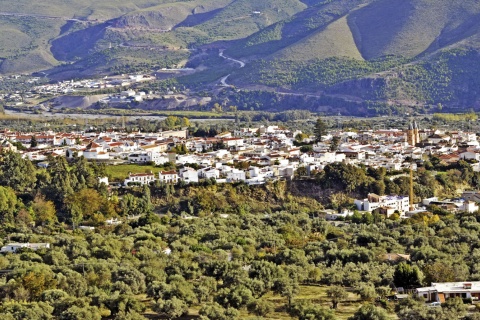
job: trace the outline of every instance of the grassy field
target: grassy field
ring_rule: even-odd
[[[111,181],[123,182],[129,175],[129,173],[143,173],[152,172],[157,175],[160,170],[161,172],[161,168],[149,165],[125,164],[119,165],[110,165],[106,167],[106,171],[107,175]]]

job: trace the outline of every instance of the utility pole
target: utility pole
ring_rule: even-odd
[[[413,153],[412,151],[411,158],[410,168],[409,187],[409,197],[410,211],[414,211],[415,210],[414,205],[414,197],[413,178]]]

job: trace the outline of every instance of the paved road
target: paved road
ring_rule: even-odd
[[[227,57],[223,54],[224,50],[222,49],[220,49],[219,52],[219,56],[225,59],[236,62],[236,63],[240,64],[240,68],[241,68],[245,67],[245,63],[242,61],[238,60],[228,57]]]
[[[245,63],[242,61],[231,58],[224,55],[224,49],[220,49],[219,52],[219,56],[227,60],[229,60],[235,62],[239,64],[241,69],[242,68],[245,67]],[[220,79],[220,82],[221,86],[226,87],[232,87],[232,85],[229,85],[226,81],[230,75],[231,74],[228,74]]]
[[[229,87],[232,86],[226,83],[227,78],[231,75],[229,73],[229,75],[222,77],[220,80],[221,85],[227,87]]]

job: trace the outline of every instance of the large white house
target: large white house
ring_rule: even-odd
[[[246,176],[245,171],[236,169],[232,169],[231,171],[227,172],[227,182],[245,181],[246,180]]]
[[[185,167],[179,170],[179,178],[185,182],[185,183],[198,182],[198,178],[199,179],[197,170],[194,169],[189,167]]]
[[[401,213],[409,211],[409,196],[398,196],[394,195],[386,196],[379,196],[375,194],[371,193],[372,194],[368,194],[368,199],[359,200],[355,200],[354,202],[358,210],[363,211],[367,211],[371,212],[382,207],[391,208],[400,212]]]
[[[128,156],[128,161],[132,162],[133,163],[145,163],[152,162],[156,164],[154,165],[158,165],[163,164],[169,161],[169,159],[167,155],[156,152],[153,152],[150,151],[146,152],[139,152],[133,153]]]
[[[175,184],[178,182],[179,178],[179,177],[176,171],[174,170],[170,171],[163,171],[159,172],[159,181],[162,183],[171,183]]]
[[[447,299],[457,297],[464,299],[471,299],[474,301],[478,301],[480,298],[480,281],[474,281],[472,282],[454,282],[436,283],[432,283],[430,287],[424,287],[416,289],[416,295],[423,298],[427,301],[444,303]]]
[[[128,178],[124,180],[124,185],[127,186],[132,183],[144,185],[154,181],[156,176],[152,173],[139,173],[137,174],[130,174]]]

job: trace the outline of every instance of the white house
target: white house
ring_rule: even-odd
[[[178,182],[179,178],[179,177],[176,171],[174,170],[170,171],[163,171],[159,172],[159,181],[162,183],[171,183],[175,184]]]
[[[130,174],[128,178],[124,180],[124,185],[127,186],[132,183],[144,185],[154,181],[156,176],[152,173],[140,173],[138,174]]]
[[[105,151],[103,146],[94,142],[90,142],[92,143],[88,144],[85,150],[83,150],[83,155],[86,159],[91,160],[107,160],[111,157],[108,155],[110,154]]]
[[[208,179],[215,178],[213,179],[218,179],[220,175],[219,170],[215,168],[209,167],[208,168],[200,169],[199,171],[199,175],[201,178]]]
[[[28,248],[34,250],[42,249],[44,248],[49,249],[50,247],[50,243],[10,243],[5,246],[3,246],[0,250],[0,252],[5,253],[14,253],[18,250],[22,248]]]
[[[98,177],[97,180],[98,178],[98,183],[101,184],[103,183],[104,184],[107,186],[109,185],[109,181],[108,177]]]
[[[228,148],[233,147],[240,147],[244,145],[244,140],[241,138],[224,138],[223,141],[224,145]]]
[[[325,210],[326,215],[325,218],[328,221],[334,221],[338,219],[338,218],[342,218],[344,219],[349,216],[351,216],[355,213],[353,211],[346,209],[344,209],[344,210],[340,212],[332,210]]]
[[[242,170],[234,169],[227,173],[227,182],[244,181],[246,180],[246,176],[244,171]]]
[[[375,194],[368,194],[368,198],[361,200],[355,200],[354,202],[358,210],[363,211],[367,211],[371,212],[377,209],[382,207],[391,208],[400,212],[400,213],[409,211],[409,197],[405,196],[394,196],[396,195],[388,196],[379,196]]]
[[[432,283],[430,287],[424,287],[416,289],[416,295],[423,298],[427,301],[444,303],[447,299],[457,297],[464,299],[470,298],[474,301],[478,301],[480,297],[480,281],[473,281],[471,282],[454,282],[436,283]]]
[[[160,154],[162,153],[147,151],[149,152],[139,152],[133,153],[128,156],[128,161],[132,162],[133,163],[143,163],[152,162],[156,164],[157,165],[163,164],[169,161],[169,157],[164,154]]]
[[[198,174],[197,170],[194,169],[189,167],[185,167],[185,168],[180,169],[179,174],[179,178],[185,182],[187,183],[194,182],[198,182]]]

